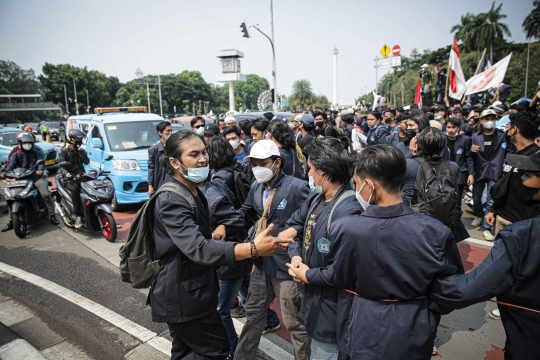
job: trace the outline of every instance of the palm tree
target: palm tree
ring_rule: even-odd
[[[507,17],[507,15],[501,13],[502,3],[495,9],[495,2],[493,2],[491,8],[485,15],[485,23],[480,26],[479,31],[480,37],[483,43],[489,45],[490,51],[490,60],[493,65],[493,45],[501,42],[504,38],[504,34],[511,36],[510,30],[507,25],[499,22],[501,20]]]
[[[300,80],[296,80],[293,84],[291,97],[292,99],[291,103],[295,106],[300,105],[303,107],[313,104],[315,95],[313,94],[311,83],[305,79]]]
[[[314,97],[314,101],[312,105],[317,108],[321,108],[322,109],[330,107],[331,103],[330,102],[326,96],[321,94],[322,95],[315,95]]]
[[[533,3],[534,8],[531,12],[525,19],[522,25],[524,31],[525,31],[527,39],[534,38],[540,38],[540,0],[534,0]]]
[[[476,50],[479,51],[479,30],[481,26],[485,23],[485,14],[482,13],[477,15],[469,13],[461,16],[461,23],[453,26],[450,32],[452,33],[456,33],[456,40],[462,40],[464,46],[468,49],[472,51]]]

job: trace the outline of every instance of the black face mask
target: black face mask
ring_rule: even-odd
[[[322,128],[324,125],[324,121],[317,121],[316,124],[317,127]]]
[[[540,189],[532,188],[527,187],[522,184],[521,184],[517,186],[515,193],[515,198],[521,203],[527,206],[532,206],[540,204],[540,200],[533,200],[532,197],[538,193]]]
[[[406,136],[408,141],[411,141],[417,134],[416,129],[407,129],[406,132]]]
[[[510,136],[508,133],[511,129],[508,129],[505,133],[506,142],[509,143],[511,143],[511,141],[510,141],[513,135],[515,135],[515,132],[514,134]]]

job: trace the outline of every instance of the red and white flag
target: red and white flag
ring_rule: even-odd
[[[422,107],[422,99],[421,92],[422,88],[420,78],[418,78],[417,85],[415,93],[414,104],[418,105],[421,110]]]
[[[466,95],[468,95],[480,92],[487,90],[491,88],[499,88],[505,76],[512,54],[511,54],[506,57],[495,64],[488,69],[474,76],[466,82]]]
[[[453,98],[459,100],[462,98],[466,88],[466,83],[463,71],[461,66],[460,59],[460,53],[458,45],[454,35],[453,45],[450,52],[449,66],[450,70],[449,75],[449,82],[448,95]]]

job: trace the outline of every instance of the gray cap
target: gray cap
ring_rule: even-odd
[[[540,171],[540,151],[528,156],[523,155],[511,154],[507,155],[506,162],[511,166],[518,169],[528,171]]]
[[[308,114],[304,114],[304,115],[296,121],[301,122],[305,124],[312,125],[315,123],[314,117],[312,115]]]

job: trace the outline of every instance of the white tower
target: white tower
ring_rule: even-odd
[[[332,105],[335,107],[339,106],[338,105],[338,74],[337,65],[338,55],[339,51],[335,45],[333,51],[332,49],[333,59],[333,98]]]

